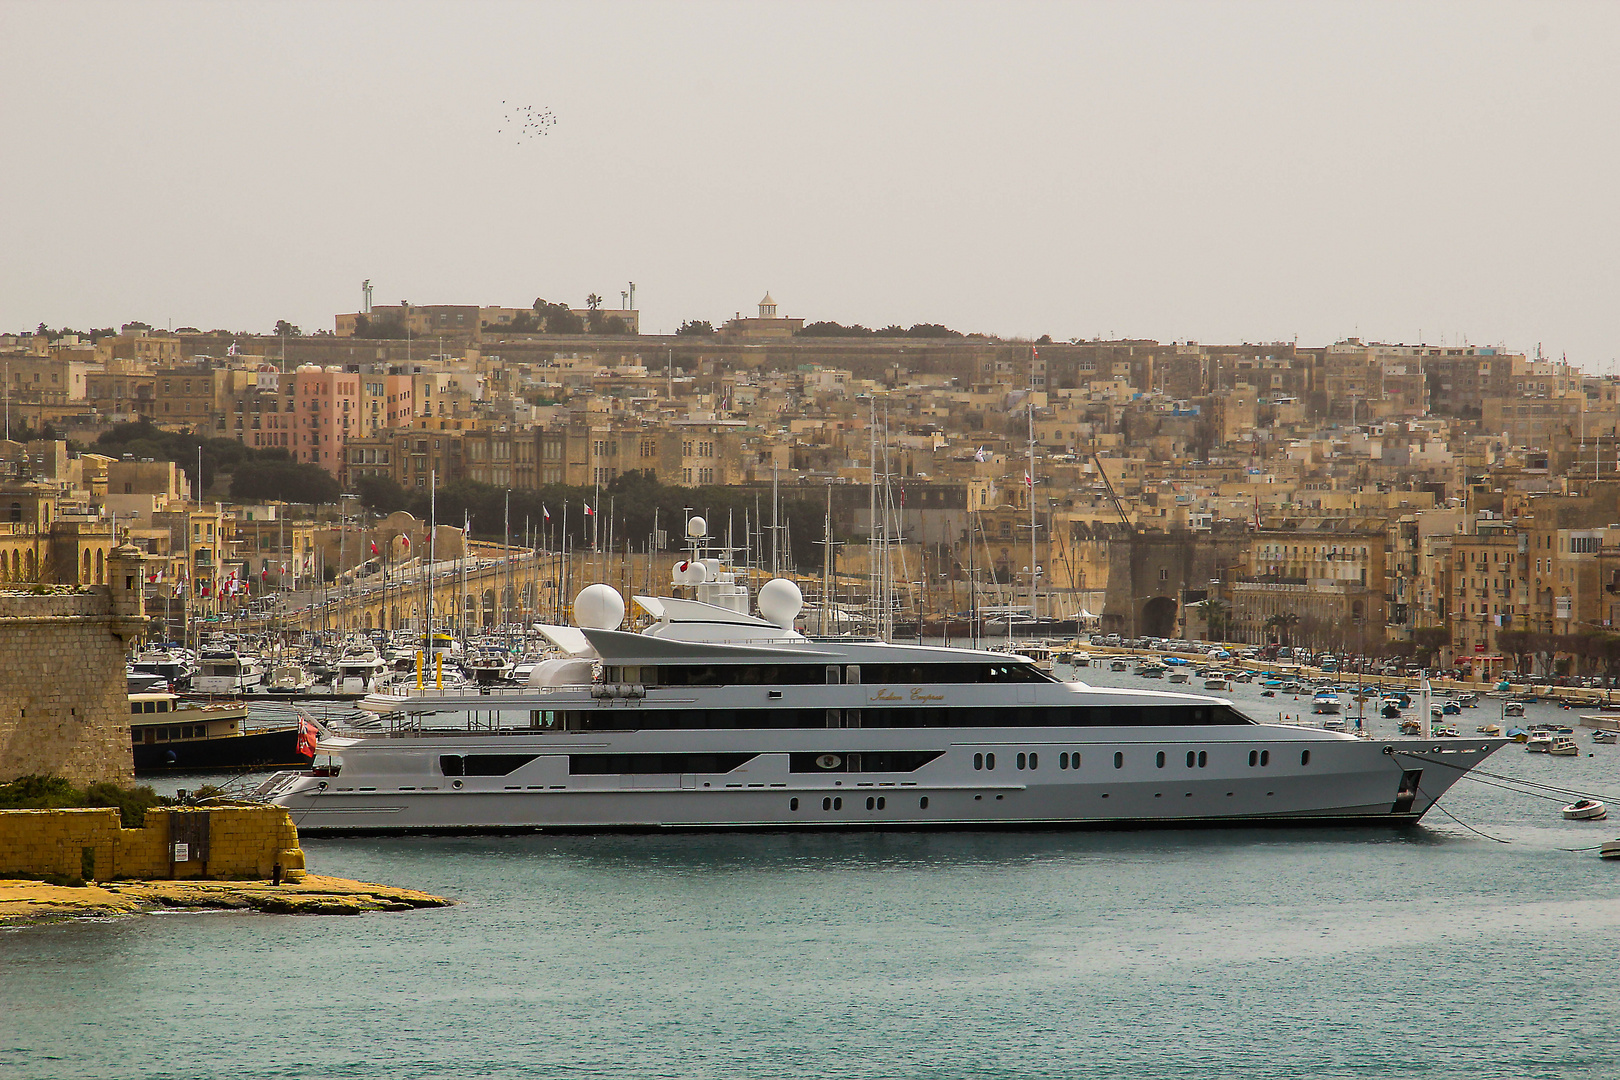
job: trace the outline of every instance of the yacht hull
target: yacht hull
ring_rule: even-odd
[[[288,810],[303,833],[365,833],[715,829],[1107,828],[1331,824],[1399,824],[1417,821],[1453,782],[1508,741],[1481,737],[1441,746],[1407,739],[1371,740],[1287,726],[1257,725],[1232,729],[1015,729],[884,732],[840,728],[819,732],[726,732],[710,744],[688,732],[677,742],[664,732],[504,734],[495,748],[488,736],[417,734],[408,741],[380,737],[346,747],[338,776],[280,772],[259,793]],[[597,755],[667,755],[684,752],[739,755],[747,759],[725,773],[582,772]],[[801,771],[806,758],[858,761],[879,754],[938,755],[910,772]],[[445,761],[472,760],[481,750],[523,761],[499,777],[446,774]]]

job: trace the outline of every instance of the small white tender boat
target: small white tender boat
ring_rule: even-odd
[[[1545,753],[1550,751],[1554,738],[1551,732],[1543,730],[1536,730],[1529,733],[1525,746],[1526,752],[1537,753]]]
[[[1525,715],[1525,706],[1523,702],[1513,701],[1508,701],[1503,707],[1503,713],[1505,718],[1523,718]]]
[[[1554,756],[1579,756],[1579,749],[1573,737],[1561,735],[1553,739],[1547,753]]]
[[[1612,840],[1604,842],[1599,848],[1600,857],[1604,859],[1620,859],[1620,837]]]
[[[1601,820],[1607,817],[1606,805],[1600,801],[1592,799],[1583,799],[1562,808],[1562,816],[1568,820]]]
[[[1616,743],[1620,735],[1615,732],[1610,730],[1601,729],[1593,732],[1592,741],[1596,743]]]

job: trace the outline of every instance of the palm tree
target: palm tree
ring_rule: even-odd
[[[587,298],[586,302],[588,310],[596,311],[604,302],[602,297],[593,292]]]
[[[1267,619],[1264,625],[1267,630],[1275,633],[1283,645],[1291,645],[1290,639],[1292,630],[1299,621],[1299,614],[1292,612],[1288,612],[1274,615]]]
[[[1223,641],[1227,639],[1228,624],[1230,617],[1230,605],[1225,601],[1213,597],[1192,605],[1200,609],[1206,624],[1209,640]]]

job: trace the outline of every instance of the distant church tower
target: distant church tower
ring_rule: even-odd
[[[766,319],[773,319],[777,318],[777,304],[768,292],[758,305],[759,313],[759,318]]]

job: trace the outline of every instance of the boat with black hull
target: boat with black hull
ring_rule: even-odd
[[[259,790],[260,796],[288,809],[302,832],[364,832],[755,828],[943,828],[1415,822],[1454,783],[1508,740],[1485,737],[1453,740],[1371,739],[1304,726],[1256,723],[1220,697],[1061,683],[1025,657],[985,651],[799,635],[792,628],[802,602],[792,581],[771,580],[758,591],[758,615],[750,614],[747,590],[710,559],[687,597],[634,597],[653,622],[639,633],[621,631],[625,602],[609,585],[589,585],[575,601],[576,626],[542,626],[557,655],[536,665],[525,688],[441,692],[429,687],[366,697],[360,707],[380,717],[376,729],[344,738],[323,733],[318,748],[331,766],[274,775]]]
[[[182,703],[175,694],[162,692],[138,692],[129,694],[131,736],[134,772],[139,775],[166,772],[206,772],[295,767],[306,768],[313,764],[318,731],[309,721],[261,727],[247,726],[247,705],[240,703],[191,705]]]

